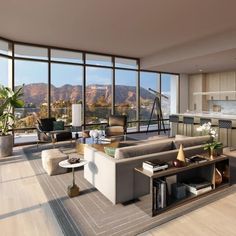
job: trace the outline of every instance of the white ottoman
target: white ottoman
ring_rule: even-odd
[[[67,155],[63,153],[58,149],[50,149],[48,150],[43,150],[41,154],[42,160],[42,165],[45,170],[50,176],[53,175],[62,174],[67,172],[67,169],[63,168],[59,166],[59,162],[68,159],[68,155]]]

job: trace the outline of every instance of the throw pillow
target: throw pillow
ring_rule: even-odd
[[[62,121],[54,121],[53,124],[53,129],[54,131],[59,130],[64,130],[64,122]]]
[[[106,154],[112,157],[114,157],[116,148],[112,147],[104,147],[104,150]]]

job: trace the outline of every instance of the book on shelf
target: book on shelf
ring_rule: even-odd
[[[161,209],[166,207],[167,203],[167,185],[165,181],[159,179],[155,179],[154,181],[154,185],[156,188],[156,201],[157,209]]]
[[[204,193],[208,191],[212,190],[212,184],[211,182],[206,180],[202,178],[195,178],[188,180],[183,183],[184,184],[185,184],[187,191],[197,195]]]
[[[143,169],[153,172],[163,170],[168,168],[168,163],[164,162],[154,161],[156,162],[150,161],[144,161],[142,165]]]
[[[207,159],[200,155],[196,155],[194,156],[188,157],[187,160],[189,163],[200,163],[208,161],[207,160]]]
[[[213,184],[209,181],[205,179],[200,177],[195,177],[197,178],[192,178],[188,180],[186,180],[183,182],[193,188],[197,189],[197,190],[202,188],[207,187]]]
[[[196,195],[199,195],[207,192],[211,190],[212,190],[212,186],[205,187],[197,190],[197,189],[192,188],[185,184],[186,188],[187,191]]]

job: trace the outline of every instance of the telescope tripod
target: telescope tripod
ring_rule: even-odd
[[[160,130],[162,125],[163,127],[164,133],[166,133],[166,130],[164,122],[163,115],[161,107],[161,105],[159,97],[156,96],[153,103],[152,109],[148,123],[146,134],[148,133],[150,124],[152,119],[153,113],[156,106],[157,116],[157,121],[158,131],[158,135],[160,135]]]

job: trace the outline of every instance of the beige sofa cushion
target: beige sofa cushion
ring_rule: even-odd
[[[210,137],[211,136],[207,135],[205,136],[188,137],[187,136],[185,137],[179,137],[174,140],[174,144],[177,149],[179,149],[179,148],[181,144],[185,147],[190,147],[204,144],[205,143],[208,141],[209,141]]]
[[[115,159],[120,159],[133,157],[140,156],[148,154],[161,152],[171,150],[173,149],[173,144],[172,140],[157,140],[149,143],[143,143],[135,146],[131,146],[127,147],[117,148],[115,152]]]

